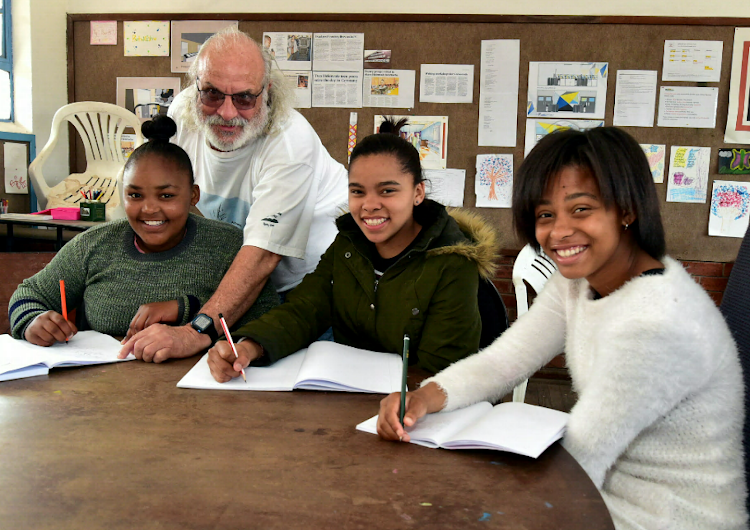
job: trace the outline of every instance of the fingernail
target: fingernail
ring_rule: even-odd
[[[401,435],[399,438],[400,443],[402,440],[403,442],[403,438]]]

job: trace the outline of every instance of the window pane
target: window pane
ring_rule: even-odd
[[[4,42],[4,31],[5,15],[4,13],[0,13],[0,57],[5,57]],[[0,0],[1,3],[3,1],[1,0]]]
[[[10,75],[8,72],[0,70],[0,120],[9,120],[11,113],[11,100],[10,79]]]

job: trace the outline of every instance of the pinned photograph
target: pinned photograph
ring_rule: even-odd
[[[159,114],[166,114],[169,107],[180,90],[180,77],[155,78],[123,77],[117,79],[117,97],[116,104],[125,108],[136,114],[142,122],[146,121]]]
[[[229,26],[238,27],[238,21],[222,20],[184,20],[171,22],[171,72],[180,73],[186,73],[203,43],[215,33]]]

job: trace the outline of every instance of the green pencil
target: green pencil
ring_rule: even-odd
[[[407,383],[407,376],[410,338],[408,334],[405,334],[404,337],[402,358],[403,362],[402,373],[402,379],[400,401],[400,412],[399,416],[401,425],[404,426],[404,418],[406,406],[405,399],[406,401]]]

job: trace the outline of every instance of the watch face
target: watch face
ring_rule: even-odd
[[[194,327],[201,331],[205,331],[206,328],[212,324],[211,318],[204,314],[199,314],[193,321]]]

